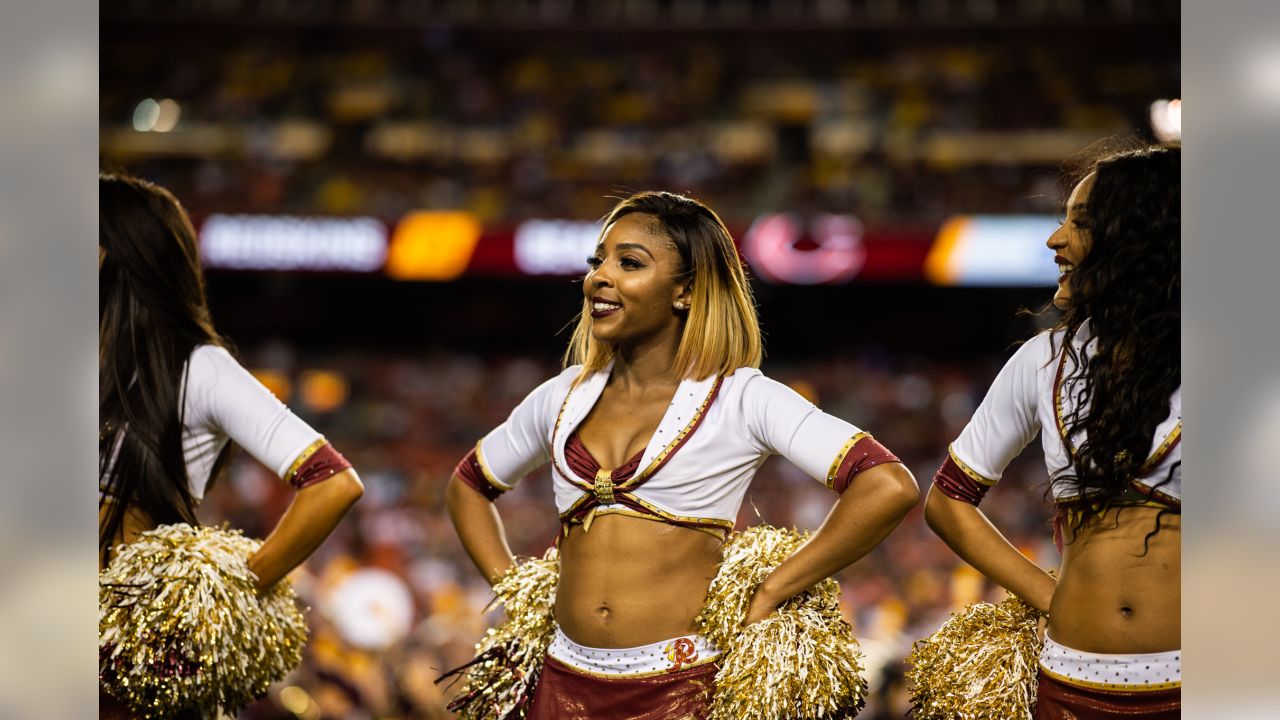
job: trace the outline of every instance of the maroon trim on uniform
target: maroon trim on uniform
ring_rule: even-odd
[[[963,471],[948,453],[944,462],[934,476],[933,485],[948,497],[977,506],[981,501],[990,487],[973,479]]]
[[[352,468],[352,464],[333,448],[331,444],[325,443],[307,459],[294,475],[291,483],[296,489],[300,490],[328,479],[339,472]]]
[[[601,466],[582,441],[576,430],[568,439],[565,446],[565,457],[570,470],[591,484]],[[611,478],[616,483],[628,479],[634,475],[638,468],[643,455],[644,448],[629,460],[612,471]]]
[[[454,474],[458,477],[467,485],[478,492],[491,501],[496,500],[504,491],[491,483],[487,480],[479,463],[476,449],[472,448],[466,456],[455,467]]]
[[[901,462],[899,458],[869,435],[859,440],[849,449],[837,471],[831,489],[840,494],[844,493],[857,475],[876,466],[890,462]]]

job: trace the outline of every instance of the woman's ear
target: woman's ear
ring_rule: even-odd
[[[692,281],[688,281],[679,285],[677,294],[673,304],[674,308],[679,311],[686,311],[691,307]]]

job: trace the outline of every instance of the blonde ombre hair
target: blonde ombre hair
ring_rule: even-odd
[[[669,192],[648,191],[635,194],[619,202],[604,220],[601,236],[618,220],[630,214],[650,215],[682,259],[677,281],[691,281],[690,305],[673,366],[685,377],[700,380],[713,375],[727,375],[742,367],[759,367],[763,352],[761,334],[755,305],[743,266],[727,228],[712,210],[696,200]],[[576,327],[563,360],[565,367],[577,364],[584,365],[579,379],[605,368],[614,357],[616,349],[613,344],[597,341],[591,334],[590,310],[585,297]]]

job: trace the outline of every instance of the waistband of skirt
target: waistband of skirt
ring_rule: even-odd
[[[1044,645],[1040,655],[1039,666],[1044,674],[1063,683],[1093,689],[1134,692],[1165,690],[1181,686],[1181,650],[1153,653],[1122,655],[1090,653],[1069,648],[1056,642],[1046,632]]]
[[[577,671],[591,675],[614,678],[651,676],[672,673],[712,662],[721,654],[720,650],[700,635],[683,636],[638,647],[626,648],[594,648],[581,645],[571,640],[557,627],[548,651],[549,656]]]

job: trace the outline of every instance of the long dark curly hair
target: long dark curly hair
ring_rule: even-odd
[[[182,447],[182,411],[186,364],[194,348],[203,344],[227,345],[213,327],[208,308],[194,229],[180,203],[165,189],[143,180],[104,173],[99,179],[101,263],[99,273],[99,484],[106,512],[99,524],[99,549],[105,561],[123,525],[125,512],[131,506],[141,508],[155,523],[197,522]],[[214,478],[226,463],[228,449],[224,448],[214,466]]]
[[[1067,278],[1070,301],[1055,329],[1065,330],[1063,344],[1076,369],[1068,379],[1079,392],[1078,401],[1063,420],[1068,438],[1085,436],[1071,455],[1071,466],[1061,479],[1071,484],[1088,512],[1078,514],[1077,525],[1115,506],[1147,458],[1157,426],[1169,416],[1171,396],[1181,383],[1180,342],[1181,289],[1180,272],[1180,147],[1153,146],[1111,153],[1086,166],[1077,176],[1095,175],[1083,214],[1083,229],[1088,233],[1090,249]],[[1077,350],[1070,341],[1087,319],[1096,345]],[[1172,478],[1177,466],[1160,483]]]

